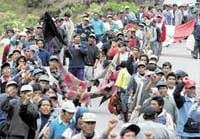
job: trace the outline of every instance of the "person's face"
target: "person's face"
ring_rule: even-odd
[[[13,60],[16,60],[20,55],[20,53],[18,52],[14,52],[12,56]]]
[[[21,92],[20,95],[22,99],[25,99],[30,102],[31,98],[32,100],[33,92],[29,91],[25,91],[27,92]]]
[[[144,75],[146,70],[146,67],[144,66],[139,66],[138,68],[138,72],[140,75]]]
[[[121,138],[124,139],[136,139],[136,137],[135,133],[130,131],[130,132],[125,133],[123,137]]]
[[[82,128],[83,124],[82,117],[81,117],[79,118],[78,118],[77,122],[77,126],[80,130]]]
[[[162,70],[166,76],[170,71],[171,73],[171,68],[168,66],[164,66],[162,69]]]
[[[160,111],[163,106],[159,106],[158,102],[154,100],[152,100],[151,103],[151,107],[154,108],[158,113]]]
[[[12,97],[15,97],[17,94],[17,90],[16,86],[12,85],[13,86],[8,86],[5,90],[8,95]]]
[[[139,50],[135,48],[134,47],[133,52],[136,57],[138,57],[139,53]]]
[[[69,122],[73,116],[74,114],[75,113],[71,113],[63,110],[62,115],[62,120],[65,122]]]
[[[49,115],[51,112],[52,108],[50,102],[48,100],[44,100],[44,102],[43,100],[40,108],[40,112],[45,115]]]
[[[164,96],[162,97],[166,96],[168,89],[166,86],[162,86],[158,88],[158,90],[160,94],[160,96]]]
[[[88,25],[88,21],[87,20],[83,20],[83,25]]]
[[[90,134],[94,132],[96,124],[96,122],[83,122],[83,124],[82,128],[83,126],[82,130],[86,133]]]
[[[8,31],[7,34],[9,38],[13,36],[15,34],[11,31]]]
[[[24,66],[26,65],[26,62],[22,57],[18,62],[19,65]]]
[[[140,61],[145,63],[146,65],[147,63],[147,58],[145,57],[141,57]]]
[[[187,95],[188,97],[192,98],[196,96],[196,87],[192,87],[188,89],[186,89]]]
[[[32,54],[31,50],[26,50],[25,53],[24,53],[27,58],[32,58]]]
[[[49,82],[47,81],[40,81],[40,84],[43,90],[46,89],[48,90],[49,88]]]
[[[44,44],[43,41],[38,41],[37,44],[38,48],[40,49],[44,48]]]
[[[11,70],[9,66],[5,67],[2,69],[2,74],[5,76],[10,76],[11,74]]]
[[[88,44],[92,44],[91,45],[95,44],[96,40],[94,38],[90,37],[88,39]]]
[[[81,37],[77,35],[78,36],[74,37],[74,42],[75,44],[79,44],[81,40]]]
[[[163,74],[156,74],[156,82],[160,81],[163,77]]]
[[[42,28],[37,28],[36,30],[36,34],[39,35],[43,33],[43,32]]]
[[[22,42],[26,40],[26,36],[20,36],[20,41],[22,41]]]
[[[40,90],[36,91],[34,91],[33,96],[33,98],[32,98],[34,102],[38,103],[42,98],[42,91]]]
[[[58,66],[58,62],[55,60],[51,60],[53,61],[49,61],[49,68],[52,69],[57,69]]]
[[[176,77],[172,76],[169,76],[166,82],[167,82],[168,87],[170,88],[174,88],[176,84]]]

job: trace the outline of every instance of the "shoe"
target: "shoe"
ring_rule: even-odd
[[[197,56],[193,56],[194,59],[197,59]]]

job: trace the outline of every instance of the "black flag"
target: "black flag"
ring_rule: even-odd
[[[54,37],[57,37],[60,42],[65,45],[67,45],[63,39],[61,35],[58,31],[52,19],[52,18],[48,12],[47,11],[44,15],[43,26],[43,33],[45,41],[47,42],[51,41]]]

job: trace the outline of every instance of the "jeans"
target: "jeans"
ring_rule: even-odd
[[[198,54],[200,58],[200,40],[195,40],[194,52],[193,50],[192,54],[193,52],[193,57],[196,58],[198,58]]]
[[[84,68],[69,68],[69,72],[71,73],[80,80],[84,80]]]

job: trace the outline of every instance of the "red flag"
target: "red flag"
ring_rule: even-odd
[[[183,40],[189,36],[190,35],[191,35],[194,30],[195,20],[190,20],[192,21],[188,21],[187,23],[179,25],[175,27],[174,42],[179,42],[177,41]]]

